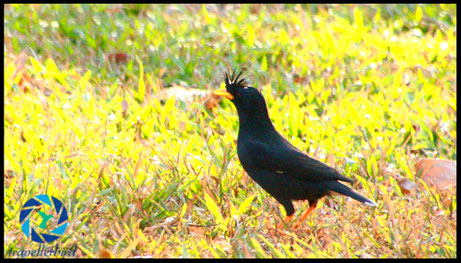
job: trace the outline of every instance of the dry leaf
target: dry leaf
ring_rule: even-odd
[[[126,100],[124,98],[123,101],[122,100],[121,105],[124,111],[126,111],[128,108],[128,104]]]
[[[166,68],[162,68],[159,70],[158,77],[160,78],[165,74],[167,69]]]
[[[110,251],[106,249],[103,248],[99,250],[98,253],[99,258],[112,258],[112,255]]]
[[[138,210],[136,211],[140,211],[144,210],[142,208],[143,201],[140,199],[139,199],[134,203],[134,207]]]
[[[423,159],[416,164],[416,173],[417,175],[421,173],[421,179],[429,186],[435,187],[440,190],[446,189],[456,185],[456,161],[449,160],[427,159]]]
[[[222,99],[222,97],[218,95],[216,95],[212,93],[210,93],[203,101],[203,103],[207,109],[212,110],[215,108]]]
[[[109,56],[109,60],[115,61],[117,63],[125,63],[129,61],[130,57],[128,54],[124,53],[117,53],[115,54],[110,54]]]
[[[128,108],[129,106],[126,100],[124,98],[123,101],[122,100],[121,104],[123,111],[123,116],[125,116]]]
[[[32,79],[29,74],[25,73],[27,72],[22,72],[21,78],[20,79],[18,83],[18,86],[23,88],[24,92],[26,93],[30,91],[28,86],[29,86]]]
[[[308,79],[307,77],[303,77],[298,75],[295,75],[293,81],[298,84],[303,84],[308,83]]]
[[[4,178],[6,179],[10,179],[16,176],[16,173],[12,170],[8,170],[4,171]]]
[[[325,163],[327,163],[331,165],[333,168],[335,165],[335,158],[332,152],[329,152],[325,161]]]
[[[197,236],[204,236],[205,232],[205,227],[196,225],[189,225],[188,228],[189,232],[194,235]]]

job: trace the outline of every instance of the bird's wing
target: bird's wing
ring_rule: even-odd
[[[306,154],[299,151],[295,148],[284,144],[271,145],[257,140],[252,140],[245,143],[245,150],[249,159],[249,165],[259,169],[268,170],[280,173],[284,173],[290,176],[296,177],[300,179],[311,181],[321,181],[338,180],[353,183],[351,179],[342,175],[333,168],[315,159],[311,158]]]

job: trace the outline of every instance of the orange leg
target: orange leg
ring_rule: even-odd
[[[292,215],[288,216],[284,219],[284,221],[287,225],[293,218],[294,216],[294,212]],[[277,226],[277,228],[283,229],[284,225],[283,223],[279,223]]]
[[[317,206],[317,202],[313,202],[315,203],[311,204],[309,208],[303,215],[295,224],[293,227],[296,229],[307,217],[316,207]]]

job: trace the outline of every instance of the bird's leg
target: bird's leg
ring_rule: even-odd
[[[288,216],[284,219],[284,223],[287,224],[293,219],[294,215],[294,212],[292,215]],[[278,228],[282,229],[284,226],[285,225],[281,222],[277,225],[277,229]]]
[[[295,224],[293,227],[296,229],[307,217],[316,207],[317,206],[317,202],[313,202],[313,203],[309,205],[311,206],[309,208]]]

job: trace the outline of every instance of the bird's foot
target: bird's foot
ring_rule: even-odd
[[[291,215],[286,217],[283,222],[278,223],[277,225],[277,229],[285,229],[285,226],[293,219],[294,215],[294,214]]]
[[[317,202],[313,202],[315,203],[311,204],[309,208],[298,221],[294,224],[293,228],[296,229],[301,225],[301,224],[307,217],[316,207],[317,206]]]

